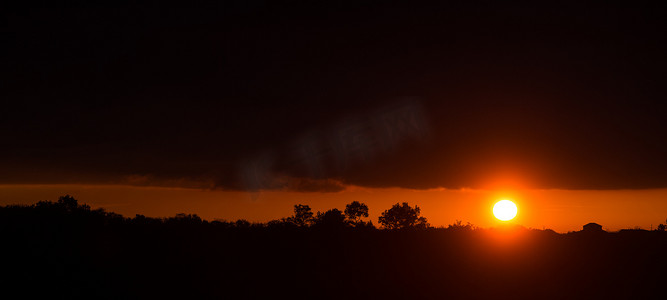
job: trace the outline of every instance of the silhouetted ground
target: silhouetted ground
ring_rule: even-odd
[[[50,205],[0,208],[0,233],[2,237],[2,293],[10,295],[16,292],[25,297],[112,299],[137,298],[310,299],[623,299],[660,298],[665,295],[667,264],[667,234],[663,232],[634,231],[558,234],[549,230],[530,230],[522,228],[478,229],[462,226],[445,229],[389,230],[327,226],[301,228],[281,223],[266,225],[202,221],[195,216],[185,215],[165,220],[138,217],[130,219],[98,210],[81,209],[72,207]]]

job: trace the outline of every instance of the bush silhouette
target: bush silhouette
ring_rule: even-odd
[[[449,230],[460,231],[468,231],[476,229],[476,226],[468,222],[465,224],[460,220],[456,220],[456,222],[452,224],[448,225],[447,229]]]

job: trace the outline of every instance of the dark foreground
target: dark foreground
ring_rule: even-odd
[[[127,219],[113,214],[89,212],[60,212],[15,207],[0,209],[0,233],[2,237],[2,294],[11,295],[17,292],[25,298],[44,296],[51,298],[123,299],[128,298],[305,299],[482,299],[626,299],[659,298],[665,295],[667,283],[667,234],[663,232],[636,231],[558,234],[548,230],[507,229],[485,230],[462,226],[449,228],[396,231],[337,227],[297,228],[278,224],[259,226],[240,223],[206,222],[185,216],[166,221],[146,218]]]

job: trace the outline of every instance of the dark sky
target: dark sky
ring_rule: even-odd
[[[665,109],[667,57],[667,4],[661,2],[584,4],[555,2],[551,4],[452,2],[428,5],[382,1],[355,1],[350,4],[316,4],[311,1],[243,1],[180,2],[177,4],[114,1],[106,6],[83,1],[79,4],[36,3],[3,4],[2,116],[0,120],[0,183],[121,183],[245,189],[284,187],[306,191],[336,191],[344,184],[375,186],[477,188],[514,181],[536,188],[605,189],[667,187],[667,113]]]

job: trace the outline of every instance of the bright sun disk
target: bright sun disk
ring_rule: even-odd
[[[493,213],[496,218],[503,221],[507,221],[513,219],[517,214],[517,207],[512,201],[506,200],[501,200],[494,205],[493,209]]]

